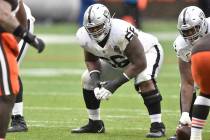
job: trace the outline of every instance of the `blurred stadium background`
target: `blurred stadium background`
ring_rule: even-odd
[[[76,21],[79,14],[80,8],[82,1],[86,1],[84,0],[59,0],[59,3],[55,0],[34,0],[36,1],[29,0],[25,0],[26,4],[30,6],[33,14],[37,19],[38,21],[42,20],[51,21],[69,21],[74,22]],[[162,18],[160,19],[166,18],[175,19],[182,8],[188,5],[198,5],[198,0],[147,0],[148,4],[145,10],[140,12],[142,12],[143,17],[148,18]],[[116,14],[116,16],[121,16],[123,13],[123,6],[122,1],[136,1],[134,0],[95,0],[106,5],[111,9],[111,12]],[[91,0],[86,0],[89,1]]]
[[[83,60],[83,53],[74,36],[79,26],[77,20],[79,13],[81,4],[80,0],[24,0],[31,7],[32,13],[36,18],[35,33],[41,36],[46,41],[47,47],[43,54],[37,54],[34,49],[30,48],[21,66],[21,71],[24,87],[24,110],[25,118],[30,130],[26,133],[14,133],[8,134],[8,140],[99,140],[145,140],[144,136],[149,129],[150,123],[147,112],[142,100],[136,93],[133,88],[133,82],[130,82],[119,89],[113,97],[108,101],[102,102],[101,113],[101,117],[105,123],[107,133],[100,135],[87,134],[77,135],[70,133],[70,129],[80,126],[87,122],[87,115],[83,101],[80,77],[85,68]],[[179,76],[176,57],[173,49],[172,44],[177,34],[176,25],[176,19],[181,9],[186,6],[193,5],[197,5],[197,0],[149,0],[148,6],[142,13],[142,17],[141,22],[143,31],[152,33],[158,37],[164,48],[165,58],[163,67],[158,79],[158,83],[163,97],[162,107],[163,113],[162,115],[167,129],[166,137],[159,140],[166,140],[166,138],[174,134],[179,117]],[[116,17],[121,16],[123,12],[121,4],[117,2],[111,3],[105,0],[103,2],[110,8],[112,13],[116,12]],[[209,140],[210,135],[209,124],[205,127],[204,136],[204,140]]]

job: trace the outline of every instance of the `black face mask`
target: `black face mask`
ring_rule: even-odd
[[[200,26],[198,25],[196,26],[186,30],[182,30],[182,33],[183,37],[187,37],[192,36],[199,32],[200,28]]]

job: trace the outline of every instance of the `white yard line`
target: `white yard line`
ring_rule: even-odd
[[[73,44],[78,43],[75,36],[73,35],[64,35],[48,34],[39,34],[38,36],[42,38],[47,44]]]
[[[70,68],[21,68],[20,71],[21,75],[26,76],[33,76],[48,77],[55,76],[72,75],[81,75],[85,70],[86,69],[74,68],[76,69]],[[161,77],[176,77],[178,76],[177,73],[161,73]]]
[[[45,77],[56,76],[71,75],[80,75],[86,70],[82,69],[77,69],[65,68],[59,69],[61,68],[30,68],[26,69],[21,69],[20,71],[21,75],[28,76],[38,76]]]
[[[63,107],[46,107],[38,106],[34,107],[30,106],[24,106],[24,109],[29,110],[34,110],[49,111],[83,111],[87,109],[84,108],[79,108]],[[127,113],[128,112],[132,112],[139,113],[143,115],[143,114],[147,114],[146,111],[141,110],[143,109],[130,109],[118,108],[110,109],[112,108],[107,109],[103,108],[105,109],[100,109],[103,110],[105,112],[123,112]],[[165,113],[174,114],[179,114],[179,110],[168,110],[165,109],[161,112]],[[111,117],[110,115],[109,117]]]
[[[39,36],[48,44],[78,44],[77,40],[76,39],[75,35],[64,35],[60,34],[62,35],[50,34],[40,34],[37,36]],[[160,41],[171,41],[175,40],[175,39],[177,35],[177,33],[175,32],[153,32],[155,33],[150,33],[156,36]]]
[[[72,122],[68,121],[56,121],[52,120],[54,121],[36,120],[27,120],[28,126],[31,127],[48,128],[70,128],[79,127],[76,125],[77,121],[78,121],[82,122],[81,121],[81,119],[79,120],[75,119],[77,120],[70,121]],[[116,127],[107,127],[105,128],[109,131],[110,130],[114,131],[112,130],[137,130],[148,131],[148,127],[132,127],[134,126],[130,127],[125,127],[127,126],[121,127],[116,125]],[[173,127],[175,128],[168,128],[167,126],[167,131],[171,131],[176,129],[176,126]],[[202,131],[210,133],[208,132],[210,132],[210,130],[205,129]],[[137,122],[135,123],[138,123],[140,125],[142,125],[141,121]],[[110,121],[106,119],[106,122]],[[112,121],[117,121],[115,120],[114,120]],[[83,121],[84,121],[86,120],[82,120]]]
[[[28,125],[30,127],[48,128],[70,128],[79,127],[76,125],[66,125],[61,124],[59,125],[55,124],[57,125],[48,124],[44,124],[40,122],[41,123],[31,124],[30,125],[30,121]],[[148,131],[149,128],[145,127],[144,128],[140,127],[125,127],[118,126],[114,127],[106,127],[106,129],[107,131],[112,130],[112,131],[115,130],[137,130]],[[171,130],[169,131],[176,130],[174,129],[176,128],[172,129],[167,128],[167,130]],[[210,131],[203,130],[205,131],[203,132],[210,132]],[[141,126],[141,122],[137,122],[140,124]],[[139,131],[139,135],[141,132],[142,131]],[[63,123],[65,124],[65,122]]]

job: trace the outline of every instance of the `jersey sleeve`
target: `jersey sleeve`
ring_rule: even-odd
[[[82,27],[80,28],[79,28],[76,34],[76,38],[78,42],[81,47],[84,47],[86,43],[85,43],[87,39],[87,35],[86,34],[88,33],[86,33],[84,28]]]
[[[125,36],[123,42],[124,42],[124,46],[123,44],[124,48],[122,49],[126,50],[125,49],[130,42],[133,38],[135,34],[135,29],[136,31],[135,27],[134,27],[130,25],[131,26],[128,26],[125,32]]]
[[[178,38],[174,41],[173,46],[174,49],[176,53],[177,57],[186,62],[189,62],[190,61],[191,51],[191,50],[188,46],[182,39],[183,38],[177,37]]]
[[[177,48],[176,41],[174,41],[173,46],[173,48],[176,53],[177,57],[179,56],[177,52]]]
[[[113,22],[112,26],[113,25],[112,29],[113,37],[116,41],[116,44],[118,44],[120,48],[121,51],[123,52],[126,48],[129,43],[133,38],[135,34],[137,29],[132,25],[129,23],[122,20],[116,19],[111,22]]]

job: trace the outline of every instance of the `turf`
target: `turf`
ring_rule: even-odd
[[[85,69],[82,49],[76,44],[48,44],[46,51],[42,54],[37,54],[34,49],[30,48],[21,66],[22,73],[22,78],[24,86],[24,110],[25,118],[29,127],[29,131],[25,133],[11,133],[7,135],[7,140],[89,140],[142,140],[146,140],[145,135],[148,131],[150,126],[150,122],[148,114],[142,100],[133,89],[133,82],[130,82],[120,88],[109,101],[103,101],[101,105],[101,118],[105,121],[106,133],[104,134],[85,134],[79,135],[70,133],[70,129],[83,125],[87,122],[87,116],[81,90],[81,86],[80,73],[53,75],[44,76],[36,75],[30,75],[24,74],[24,70],[34,68],[37,72],[40,68],[55,69],[60,70],[64,69],[71,70],[81,70]],[[172,46],[173,40],[169,41],[162,41],[161,43],[164,49],[165,55],[164,63],[158,79],[158,85],[163,96],[162,107],[162,118],[167,128],[166,137],[159,139],[164,140],[168,137],[174,134],[179,117],[179,75],[177,65],[177,60]],[[64,23],[66,24],[48,25],[36,25],[36,33],[47,34],[62,34],[73,35],[78,27],[76,25]],[[176,32],[176,26],[175,21],[145,21],[143,26],[145,31],[152,32]],[[210,136],[209,127],[209,123],[205,128],[203,140],[208,140]]]

